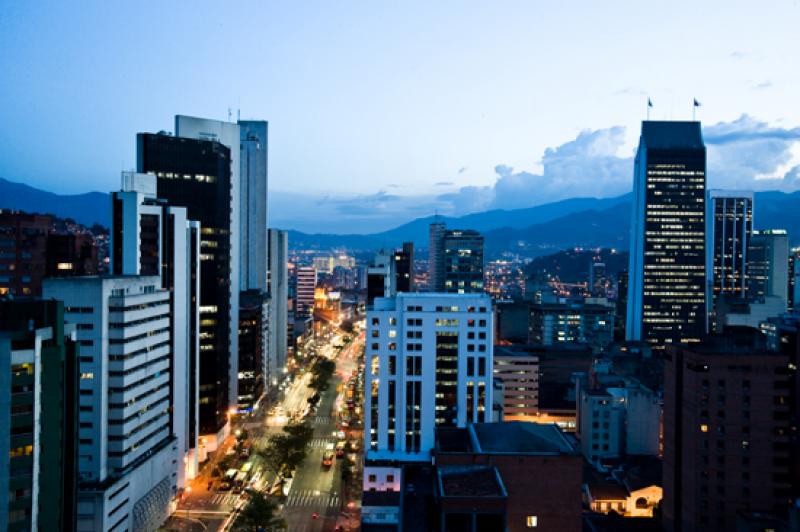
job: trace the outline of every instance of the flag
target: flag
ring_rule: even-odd
[[[693,100],[693,106],[696,107],[700,107],[701,105],[701,104],[696,98],[694,99]]]
[[[648,108],[652,108],[653,106],[653,104],[650,98],[648,98],[647,103]]]

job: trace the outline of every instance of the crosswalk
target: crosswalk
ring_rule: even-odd
[[[222,506],[224,505],[229,506],[233,506],[239,498],[239,494],[227,493],[216,493],[211,499],[211,503],[218,506]]]
[[[309,445],[311,448],[322,449],[326,448],[330,444],[335,442],[335,440],[328,438],[316,438],[311,441]]]
[[[301,490],[297,491],[292,491],[289,495],[285,504],[286,507],[296,507],[319,506],[323,506],[327,508],[338,506],[340,501],[338,492],[321,492],[317,490]]]
[[[314,424],[323,425],[329,424],[333,421],[331,416],[316,416],[312,418],[311,422]]]

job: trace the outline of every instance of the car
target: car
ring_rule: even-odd
[[[326,451],[323,455],[322,462],[322,466],[328,468],[332,466],[334,459],[335,455],[333,451]]]
[[[346,445],[344,441],[341,441],[336,444],[335,452],[337,458],[340,458],[344,456],[345,451],[345,447]]]

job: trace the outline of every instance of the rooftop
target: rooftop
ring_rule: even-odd
[[[506,492],[496,468],[489,466],[440,466],[437,470],[439,485],[443,497],[506,497]]]
[[[696,121],[642,121],[641,142],[645,148],[666,150],[673,149],[704,149],[700,122]]]
[[[493,453],[524,454],[573,454],[577,452],[572,444],[566,439],[557,425],[514,421],[516,422],[486,423],[481,423],[470,425],[471,436],[476,452],[492,454]]]

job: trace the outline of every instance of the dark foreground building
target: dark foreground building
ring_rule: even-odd
[[[669,531],[724,531],[736,529],[737,513],[753,512],[784,516],[790,499],[791,372],[786,354],[768,350],[758,331],[748,330],[728,331],[724,337],[715,337],[693,347],[669,347],[665,355],[664,384],[664,495],[662,504],[664,528]]]
[[[0,529],[12,531],[33,530],[75,531],[77,480],[76,460],[78,387],[77,344],[69,331],[65,332],[63,303],[56,301],[19,300],[0,302],[0,455],[7,457],[0,469]]]

